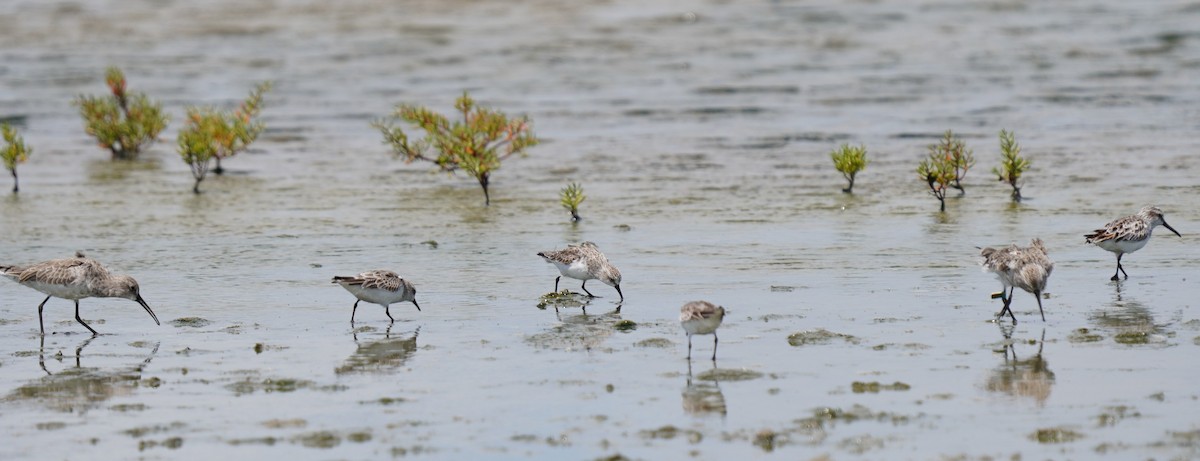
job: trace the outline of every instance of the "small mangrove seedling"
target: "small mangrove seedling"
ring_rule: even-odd
[[[5,166],[10,172],[14,180],[13,193],[15,194],[19,192],[17,165],[26,161],[32,149],[26,146],[22,137],[9,124],[5,123],[0,126],[0,131],[5,142],[5,146],[0,151],[0,158],[2,158]]]
[[[837,149],[830,153],[835,167],[845,178],[849,182],[848,187],[841,190],[845,193],[851,193],[857,173],[865,169],[868,163],[866,156],[867,152],[865,145],[861,145],[856,147],[848,144],[843,144]]]
[[[560,191],[560,200],[563,207],[570,211],[573,222],[577,222],[582,219],[578,213],[578,206],[586,199],[581,186],[577,183],[571,183]]]
[[[940,201],[940,211],[945,212],[945,198],[948,188],[952,187],[952,183],[955,177],[955,169],[953,161],[949,158],[935,151],[931,151],[926,159],[921,161],[916,171],[921,180],[925,181],[928,185],[931,194]]]
[[[265,130],[265,124],[257,119],[261,110],[263,96],[271,87],[271,82],[265,82],[258,85],[238,108],[232,111],[221,111],[208,107],[188,107],[186,125],[180,130],[177,140],[179,153],[183,161],[189,165],[195,180],[193,193],[200,194],[199,185],[205,178],[209,170],[210,161],[215,160],[216,166],[214,173],[220,174],[222,158],[230,157],[246,149]]]
[[[106,83],[112,94],[108,96],[97,97],[81,95],[72,102],[77,106],[84,121],[86,133],[97,139],[100,146],[110,151],[113,160],[131,160],[136,158],[142,150],[150,146],[157,139],[157,135],[164,130],[169,122],[169,116],[163,113],[161,104],[152,100],[142,92],[127,92],[125,75],[118,67],[108,67],[106,74]]]
[[[931,155],[937,155],[945,158],[951,167],[953,176],[950,186],[960,191],[960,193],[965,194],[965,190],[961,183],[967,172],[975,163],[972,151],[966,148],[965,143],[960,139],[953,135],[952,130],[947,130],[938,144],[930,145],[929,148]]]
[[[392,116],[373,122],[372,126],[380,130],[386,144],[390,145],[394,153],[409,163],[419,160],[435,163],[442,171],[451,172],[462,170],[471,175],[479,182],[485,196],[485,205],[491,205],[488,187],[491,174],[500,167],[502,162],[514,155],[524,155],[527,148],[537,144],[538,140],[532,132],[530,120],[526,117],[510,118],[501,112],[478,106],[465,91],[456,101],[454,106],[459,114],[453,122],[447,117],[424,107],[405,104],[398,105]],[[402,128],[394,126],[398,119],[423,130],[426,138],[411,143]]]
[[[993,173],[997,175],[999,181],[1009,184],[1012,188],[1012,200],[1019,203],[1022,199],[1020,189],[1023,184],[1022,175],[1029,167],[1029,161],[1021,155],[1020,147],[1016,142],[1014,133],[1002,129],[999,135],[1002,158],[1000,166],[993,169]]]

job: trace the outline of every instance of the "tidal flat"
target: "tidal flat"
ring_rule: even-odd
[[[54,298],[45,306],[46,337],[38,336],[37,305],[45,296],[5,279],[0,285],[0,459],[763,459],[1191,459],[1200,457],[1199,312],[1200,251],[1193,243],[1200,230],[1200,138],[1197,133],[1200,4],[1183,2],[764,2],[346,1],[52,1],[11,1],[0,8],[0,118],[17,126],[35,153],[20,167],[21,193],[0,193],[0,263],[25,264],[82,252],[133,278],[164,324],[157,327],[135,303],[120,299],[83,299],[80,314],[102,334],[94,338],[74,320],[71,302]],[[489,208],[473,179],[396,160],[370,123],[404,102],[446,112],[464,90],[485,106],[529,117],[543,143],[494,172]],[[198,196],[173,144],[186,105],[231,106],[264,79],[275,83],[261,113],[267,129],[249,152],[227,160]],[[104,92],[103,71],[121,66],[131,87],[161,101],[173,120],[160,141],[134,162],[114,162],[84,132],[72,98]],[[1055,264],[1042,322],[1033,296],[1018,291],[1012,304],[1019,324],[993,323],[1000,283],[979,269],[977,247],[1027,242],[1043,238]],[[607,285],[588,283],[596,299],[552,293],[558,272],[535,253],[586,240],[595,242],[623,273],[624,304]],[[1112,283],[1115,256],[1084,243],[1083,235],[1146,204],[1158,205],[1183,238],[1164,232],[1122,261],[1130,279]],[[948,128],[963,138],[978,160],[942,213],[915,172],[917,163]],[[380,306],[362,303],[351,326],[352,296],[329,279],[372,269],[393,269],[415,283],[423,311],[397,303],[390,326]],[[696,337],[691,364],[677,309],[695,298],[727,307],[715,365],[709,337]],[[997,133],[1011,129],[1031,163],[1018,205],[990,171],[999,161]],[[828,154],[841,143],[865,144],[870,162],[849,195]],[[558,191],[575,181],[587,192],[576,224],[559,204]],[[579,281],[563,279],[559,288],[579,293]]]

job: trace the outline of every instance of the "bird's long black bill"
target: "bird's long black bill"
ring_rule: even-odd
[[[139,295],[135,301],[138,303],[146,310],[156,323],[157,325],[161,325],[161,323],[154,312],[152,310],[149,305],[145,302],[143,298]]]
[[[623,294],[619,286],[619,285],[615,286],[614,286],[620,297],[619,302],[623,302]]]
[[[412,302],[416,308],[419,310],[417,311],[421,311],[421,309],[420,307],[414,299]]]
[[[1163,222],[1163,226],[1170,230],[1177,235],[1177,236],[1182,237],[1182,235],[1164,221]]]

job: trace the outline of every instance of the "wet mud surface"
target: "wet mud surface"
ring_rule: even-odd
[[[156,327],[136,304],[122,299],[84,299],[80,313],[102,335],[93,339],[74,321],[70,301],[49,301],[44,342],[37,333],[38,292],[4,280],[0,292],[0,459],[75,459],[102,452],[124,459],[381,459],[716,459],[781,456],[790,459],[1127,459],[1200,457],[1196,352],[1200,345],[1200,273],[1197,139],[1200,4],[985,2],[407,2],[351,1],[186,2],[148,1],[16,1],[0,6],[0,118],[16,125],[35,152],[21,172],[21,196],[0,195],[0,262],[21,264],[69,256],[77,249],[134,278],[164,324]],[[530,117],[544,142],[494,173],[490,208],[472,180],[393,159],[370,123],[404,101],[446,111],[464,89],[484,105]],[[262,115],[269,129],[250,151],[223,163],[229,173],[208,179],[198,197],[172,143],[186,104],[231,105],[262,79],[276,82]],[[103,68],[121,66],[132,89],[149,93],[176,117],[161,140],[136,162],[113,163],[85,134],[70,99],[103,92]],[[1032,294],[1015,294],[1016,326],[992,323],[999,283],[978,268],[976,246],[1023,244],[1042,237],[1056,265],[1041,322]],[[1083,243],[1083,234],[1146,204],[1157,204],[1184,238],[1158,232],[1147,247],[1122,259],[1130,279],[1111,283],[1114,255]],[[942,214],[913,171],[929,146],[948,128],[962,136],[979,161]],[[612,288],[593,282],[591,300],[569,279],[552,295],[557,271],[535,253],[586,240],[596,242],[623,274],[623,305]],[[352,296],[329,279],[380,267],[397,271],[417,285],[422,312],[398,303],[391,326],[380,307],[364,303],[351,326]],[[711,337],[696,336],[690,365],[677,308],[696,298],[726,306],[716,365],[709,360]],[[1012,129],[1032,164],[1018,205],[994,177],[1000,128]],[[827,154],[840,143],[866,144],[871,162],[848,195]],[[578,225],[558,203],[558,190],[575,180],[586,189]]]

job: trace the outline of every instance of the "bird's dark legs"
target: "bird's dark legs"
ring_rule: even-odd
[[[558,287],[561,276],[557,276],[555,282],[555,287],[554,292],[558,293]]]
[[[42,337],[44,337],[43,310],[45,304],[49,300],[51,296],[47,296],[43,301],[38,307],[39,319],[39,325]]]
[[[692,341],[692,335],[688,334],[688,353],[687,358],[689,362],[689,366],[690,364],[691,359]]]
[[[390,311],[390,306],[385,306],[385,313],[388,317],[393,324],[394,322],[394,318],[391,316]]]
[[[1014,287],[1010,288],[1008,293],[1004,293],[1003,289],[1001,292],[1001,297],[1004,302],[1002,309],[996,316],[997,320],[1001,319],[1004,315],[1006,311],[1012,320],[1014,325],[1017,323],[1015,316],[1011,310],[1010,306],[1012,299]]]
[[[1011,302],[1015,291],[1015,287],[1011,287],[1008,295],[1008,299],[1006,301],[1005,308],[1008,312],[1010,317],[1012,320],[1014,325],[1016,325],[1017,321],[1013,312],[1010,307]]]
[[[584,280],[581,286],[581,287],[589,297],[593,298],[597,297],[596,296],[592,294],[587,290],[586,289],[586,280]]]
[[[716,356],[718,340],[715,330],[713,334],[714,338],[714,348],[712,358],[712,360],[715,365],[716,360]]]
[[[1041,301],[1042,297],[1040,292],[1034,292],[1035,296],[1037,299],[1039,307],[1039,310],[1041,314],[1042,320],[1045,322],[1044,310],[1043,310]]]
[[[1119,274],[1124,274],[1126,280],[1128,277],[1127,273],[1124,270],[1121,264],[1121,259],[1123,255],[1122,253],[1117,253],[1117,270],[1114,275],[1110,280],[1115,281],[1119,281]]]
[[[353,306],[352,313],[351,323],[353,326],[357,307],[358,303],[362,300],[356,300],[356,301]]]
[[[79,313],[79,301],[75,299],[75,318],[79,323],[92,332],[93,336],[98,335],[98,333],[82,320]]]

